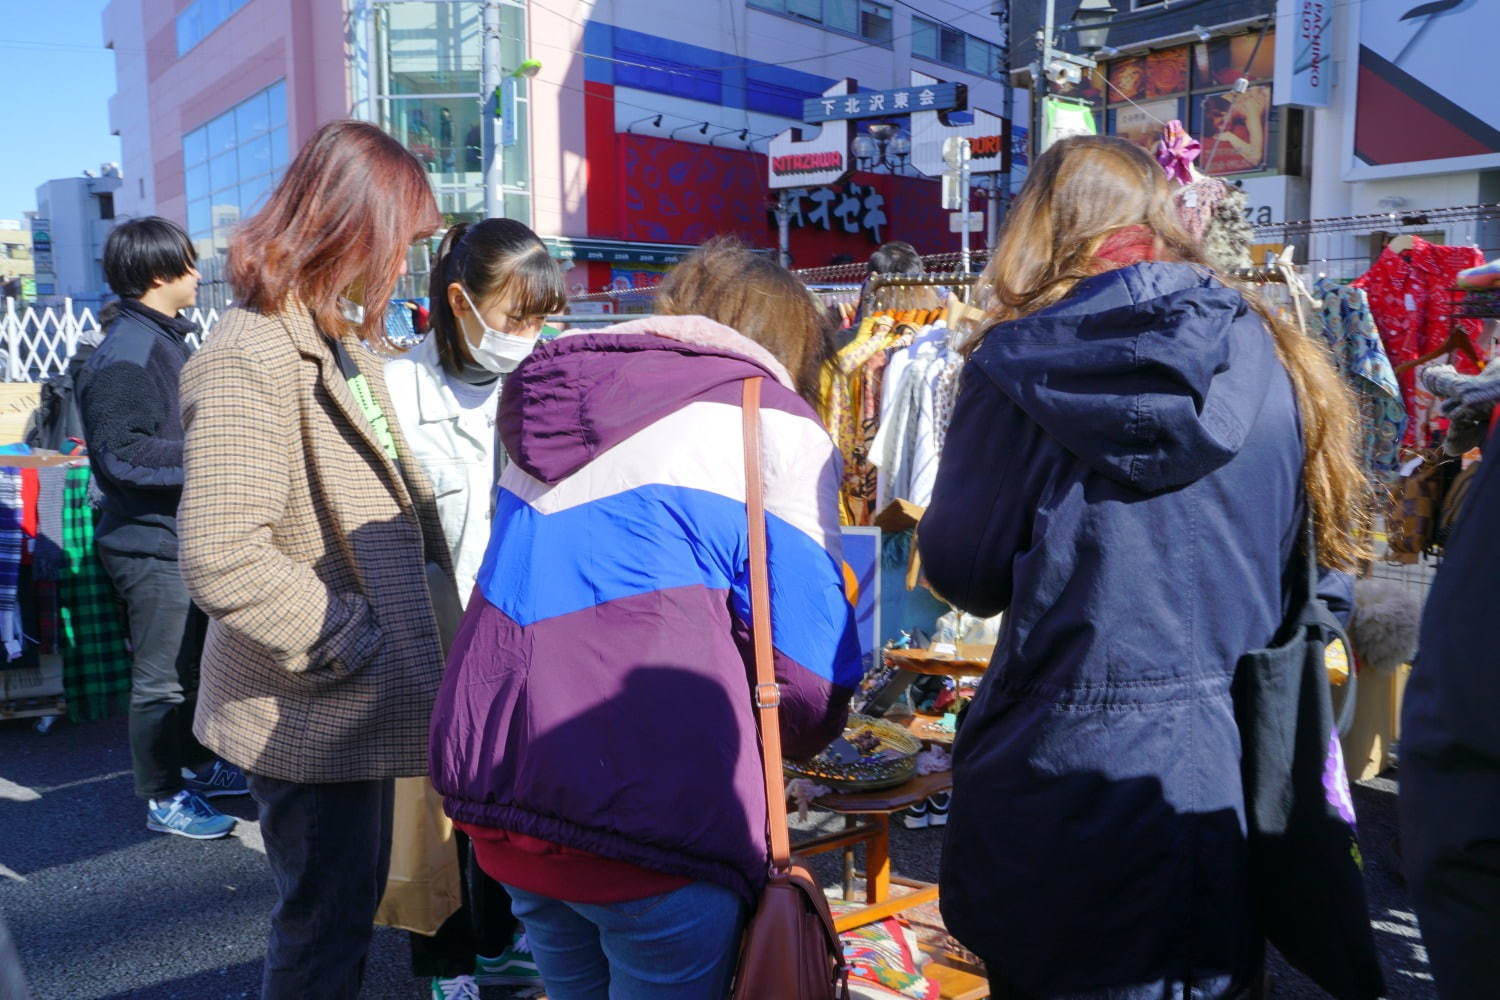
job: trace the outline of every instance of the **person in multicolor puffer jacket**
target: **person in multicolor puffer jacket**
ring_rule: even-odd
[[[500,481],[492,538],[449,663],[431,729],[431,776],[456,824],[473,838],[480,865],[509,890],[551,997],[717,998],[729,987],[741,930],[767,875],[766,806],[751,692],[747,526],[740,400],[744,379],[763,376],[762,471],[767,512],[773,637],[786,756],[811,757],[842,732],[861,661],[844,588],[837,509],[840,457],[804,396],[827,352],[828,332],[820,307],[789,271],[731,242],[714,241],[678,265],[659,292],[657,316],[543,344],[505,382],[499,432],[512,463]]]

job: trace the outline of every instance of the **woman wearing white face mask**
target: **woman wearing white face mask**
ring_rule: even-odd
[[[385,377],[401,431],[414,457],[432,483],[461,601],[467,603],[488,542],[494,482],[505,460],[494,429],[503,377],[529,355],[546,315],[560,312],[566,303],[562,273],[539,238],[526,226],[510,219],[488,219],[475,224],[459,224],[448,231],[432,264],[430,332],[422,343],[386,366]],[[513,920],[505,891],[474,864],[467,838],[456,834],[464,905],[431,934],[412,933],[413,972],[429,980],[434,1000],[478,1000],[478,982],[519,984],[540,983],[523,943],[512,947]],[[380,920],[415,930],[434,930],[397,905],[394,879]],[[398,853],[403,801],[398,788]]]

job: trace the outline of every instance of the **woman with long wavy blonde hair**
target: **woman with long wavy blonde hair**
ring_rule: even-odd
[[[932,587],[966,611],[1007,617],[989,672],[966,716],[955,748],[955,790],[943,862],[943,909],[950,930],[988,963],[996,998],[1232,998],[1246,991],[1263,964],[1261,937],[1250,903],[1238,735],[1229,689],[1241,655],[1272,644],[1287,610],[1286,576],[1310,512],[1322,565],[1339,569],[1357,562],[1364,481],[1354,457],[1354,409],[1323,349],[1209,270],[1175,217],[1168,180],[1149,155],[1120,139],[1084,137],[1061,141],[1037,160],[981,285],[992,321],[970,350],[934,496],[919,533],[924,565]]]

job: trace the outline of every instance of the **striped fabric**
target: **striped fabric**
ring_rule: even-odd
[[[22,651],[21,618],[17,595],[17,587],[21,564],[23,543],[22,474],[18,468],[0,468],[0,645],[4,652],[0,659],[0,669],[8,662],[19,661]]]

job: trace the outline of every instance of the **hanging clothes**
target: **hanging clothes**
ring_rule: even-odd
[[[43,654],[58,653],[59,605],[59,582],[63,567],[63,511],[67,472],[66,468],[47,468],[38,471],[37,528],[32,561],[33,584],[38,602],[38,643]]]
[[[23,511],[21,470],[7,467],[0,469],[0,647],[4,648],[0,660],[0,670],[10,666],[19,666],[22,650],[21,616],[18,598],[18,581],[21,568],[24,533],[22,527]]]
[[[841,524],[850,525],[869,524],[873,517],[876,494],[875,473],[868,460],[869,444],[875,434],[875,429],[865,430],[867,422],[874,420],[878,409],[878,397],[872,397],[868,414],[863,393],[871,389],[863,369],[872,364],[883,366],[885,352],[894,346],[901,335],[891,314],[881,313],[866,317],[854,339],[839,351],[820,371],[820,413],[844,460],[843,478],[840,493]],[[878,382],[873,391],[878,394]]]
[[[1414,237],[1411,248],[1398,254],[1387,247],[1369,271],[1352,285],[1365,291],[1388,358],[1398,368],[1442,348],[1457,329],[1475,346],[1475,359],[1460,351],[1451,352],[1454,365],[1462,374],[1477,374],[1484,357],[1478,344],[1483,329],[1480,320],[1454,320],[1451,291],[1460,271],[1485,263],[1477,248],[1442,246]],[[1449,424],[1436,409],[1435,398],[1420,382],[1420,368],[1447,361],[1447,353],[1428,362],[1396,372],[1408,418],[1402,445],[1417,449],[1430,449]]]
[[[1400,451],[1407,423],[1407,415],[1399,383],[1382,341],[1365,291],[1320,277],[1314,284],[1314,297],[1320,303],[1322,332],[1332,351],[1346,382],[1356,394],[1361,413],[1363,433],[1361,453],[1363,464],[1374,482],[1391,483],[1399,477]]]
[[[130,696],[131,662],[121,610],[112,585],[96,555],[94,545],[94,510],[88,502],[90,471],[87,467],[67,469],[62,515],[63,569],[59,585],[60,625],[65,691],[71,720],[79,721],[103,718]]]

